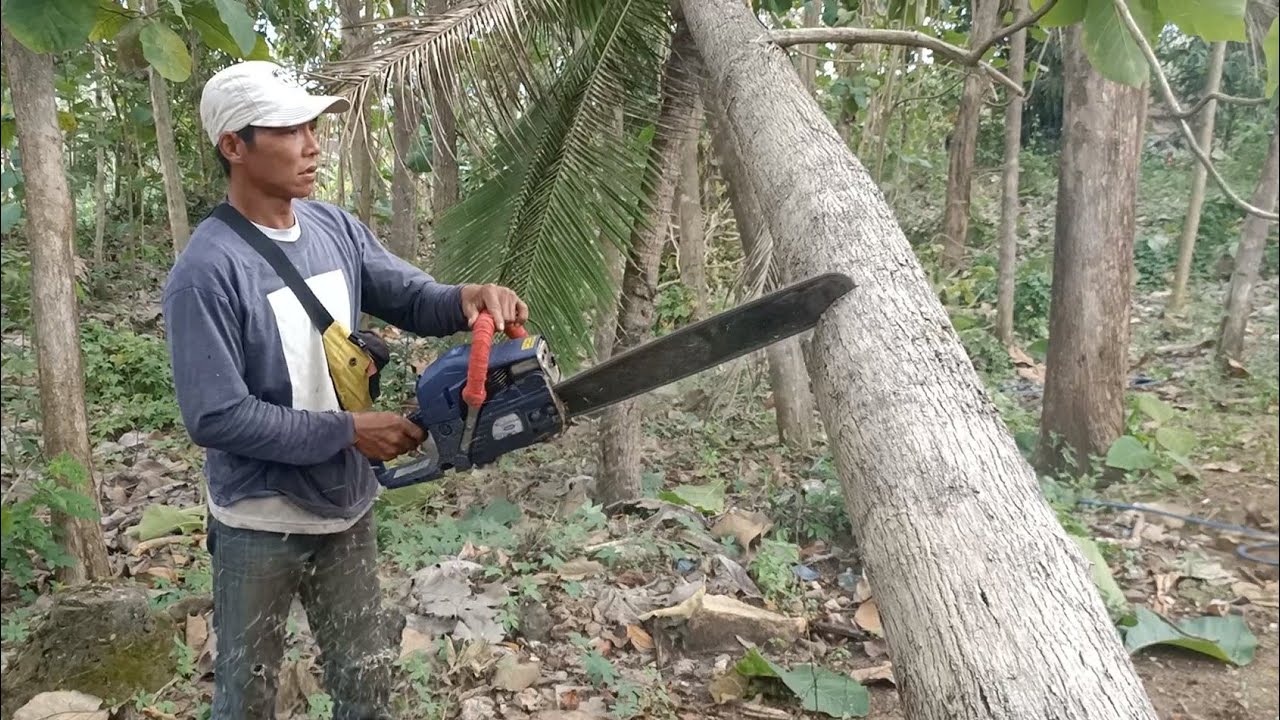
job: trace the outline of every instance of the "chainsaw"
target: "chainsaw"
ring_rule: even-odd
[[[825,274],[788,286],[624,352],[562,381],[554,354],[543,336],[529,334],[522,326],[506,325],[507,339],[494,343],[495,328],[492,316],[481,311],[472,328],[472,343],[452,347],[419,374],[415,391],[418,409],[407,417],[426,431],[436,451],[423,458],[388,467],[375,463],[379,484],[392,489],[435,480],[448,472],[486,466],[508,453],[550,440],[569,427],[576,420],[813,328],[825,310],[854,286],[844,274]]]

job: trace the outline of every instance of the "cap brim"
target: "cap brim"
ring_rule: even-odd
[[[264,127],[291,127],[309,122],[322,114],[345,112],[351,108],[348,99],[336,96],[312,96],[308,95],[305,99],[287,110],[281,110],[254,121],[252,125]]]

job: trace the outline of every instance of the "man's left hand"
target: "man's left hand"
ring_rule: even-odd
[[[513,290],[493,284],[469,284],[463,286],[461,293],[462,310],[468,322],[469,327],[473,326],[481,310],[486,310],[493,316],[495,323],[495,332],[503,332],[506,324],[523,325],[528,319],[528,307]]]

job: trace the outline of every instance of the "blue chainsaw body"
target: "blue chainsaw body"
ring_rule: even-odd
[[[461,396],[466,383],[471,344],[455,346],[439,357],[419,375],[415,392],[418,409],[408,417],[428,433],[436,449],[436,456],[378,470],[378,480],[385,487],[396,488],[432,480],[451,470],[465,470],[490,464],[504,454],[545,441],[561,432],[565,426],[565,413],[552,390],[560,374],[546,341],[541,336],[531,335],[519,339],[495,340],[490,351],[486,381],[486,397],[475,420],[469,447],[463,446],[469,408]]]

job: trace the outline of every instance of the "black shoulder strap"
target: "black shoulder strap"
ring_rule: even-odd
[[[212,215],[228,225],[266,260],[294,293],[321,334],[333,323],[333,318],[314,294],[280,247],[264,234],[237,210],[228,203],[222,202],[212,211]]]

